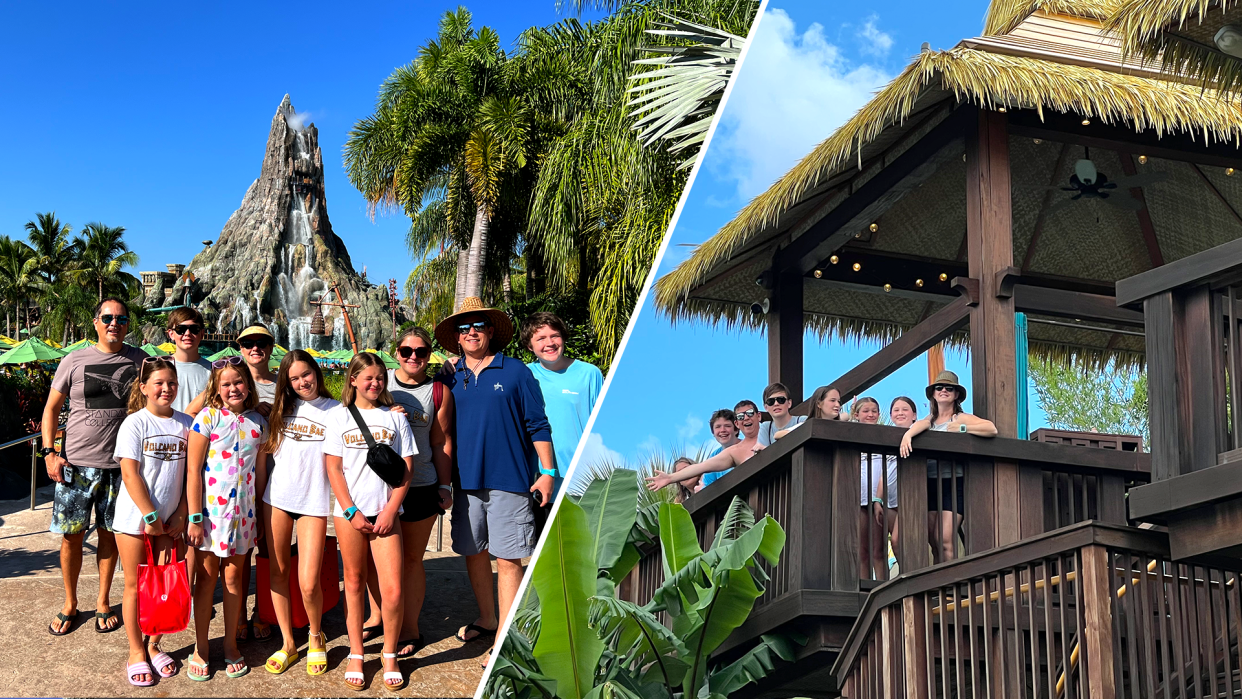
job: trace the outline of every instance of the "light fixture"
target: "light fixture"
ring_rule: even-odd
[[[829,259],[830,263],[834,265],[838,264],[839,260],[838,256],[834,255],[831,255]]]
[[[1138,162],[1145,165],[1148,161],[1148,157],[1145,155],[1140,155],[1138,158]]]
[[[885,284],[884,284],[883,288],[885,292],[891,292],[892,290],[892,285],[887,283]]]
[[[857,263],[854,263],[852,267],[853,271],[858,272],[860,271],[862,267],[860,263],[856,262]]]
[[[947,273],[941,273],[939,276],[939,281],[944,282],[948,281],[948,277]]]
[[[923,287],[924,283],[923,279],[920,278],[915,280],[915,285],[920,288]]]
[[[1083,126],[1090,126],[1091,123],[1089,118],[1084,118],[1081,122],[1082,127]]]
[[[869,228],[870,232],[874,233],[878,231],[878,224],[874,222],[870,224]]]
[[[1213,40],[1219,50],[1224,53],[1238,58],[1242,58],[1242,28],[1237,25],[1227,25],[1222,27],[1215,35]]]
[[[311,319],[310,329],[310,333],[314,335],[322,335],[325,331],[325,320],[320,308],[317,305],[316,310]]]
[[[857,232],[859,233],[855,233],[854,238],[859,239],[857,238],[861,238],[861,232]]]
[[[813,273],[814,277],[817,279],[822,278],[823,274],[822,270],[818,269],[815,269]]]
[[[1225,172],[1226,176],[1233,176],[1235,173],[1235,169],[1231,167],[1227,168],[1226,168]]]
[[[998,113],[1004,114],[1008,112],[1006,108],[1002,106],[997,109]]]
[[[1039,145],[1043,143],[1042,139],[1041,139],[1035,138],[1037,139],[1033,139],[1033,141],[1035,145]]]

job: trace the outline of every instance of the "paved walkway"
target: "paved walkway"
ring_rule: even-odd
[[[280,647],[278,629],[269,640],[244,642],[240,647],[253,670],[245,677],[230,680],[223,672],[221,592],[216,593],[217,618],[212,623],[213,680],[195,683],[186,677],[184,664],[193,650],[193,628],[164,639],[163,648],[182,666],[177,675],[149,688],[133,688],[124,677],[127,645],[123,629],[103,636],[93,631],[93,615],[99,580],[94,567],[94,535],[89,536],[79,588],[80,616],[69,636],[49,636],[46,626],[63,604],[63,588],[59,568],[60,537],[49,532],[52,489],[40,489],[38,509],[30,511],[28,500],[0,501],[0,639],[0,692],[7,696],[103,696],[172,697],[193,696],[278,697],[355,695],[342,682],[348,645],[341,603],[325,615],[324,628],[328,643],[328,673],[310,678],[305,671],[306,630],[295,632],[303,656],[285,675],[271,675],[262,668],[267,657]],[[408,685],[394,694],[383,686],[379,654],[383,643],[374,640],[366,646],[367,688],[360,696],[472,697],[483,673],[479,662],[486,660],[487,644],[480,642],[462,644],[453,637],[457,629],[478,615],[462,559],[449,551],[448,519],[445,519],[443,552],[427,551],[428,593],[421,617],[421,632],[429,643],[414,659],[400,663]],[[124,579],[118,569],[111,592],[114,608],[119,611]],[[253,608],[253,584],[248,608]],[[433,529],[431,549],[436,548]]]

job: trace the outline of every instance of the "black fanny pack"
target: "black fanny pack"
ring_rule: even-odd
[[[377,443],[357,408],[352,405],[348,407],[368,445],[368,450],[366,460],[367,466],[387,484],[395,488],[400,486],[405,479],[406,471],[406,465],[403,458],[392,449],[389,445]]]

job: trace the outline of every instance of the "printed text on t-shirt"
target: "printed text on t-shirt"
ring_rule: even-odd
[[[325,429],[323,425],[299,416],[285,419],[283,431],[284,436],[299,441],[324,441]]]
[[[185,439],[171,435],[158,435],[143,440],[143,456],[162,461],[172,461],[184,458],[187,452],[187,443]]]
[[[366,439],[358,428],[345,432],[342,436],[343,447],[357,449],[368,449],[368,445]],[[385,427],[368,426],[372,431],[372,435],[376,443],[391,445],[395,439],[396,433]]]

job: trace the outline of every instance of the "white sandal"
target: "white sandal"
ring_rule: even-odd
[[[401,672],[391,672],[385,671],[383,674],[384,683],[386,688],[395,691],[405,687],[405,680]],[[381,653],[383,659],[397,659],[397,653]],[[389,684],[390,679],[400,680],[399,684]]]
[[[344,681],[347,687],[356,691],[362,691],[365,687],[365,675],[361,672],[346,671],[344,674]],[[365,662],[364,655],[351,654],[347,656],[347,660],[358,659]],[[357,679],[363,681],[359,684],[350,683],[351,679]]]

